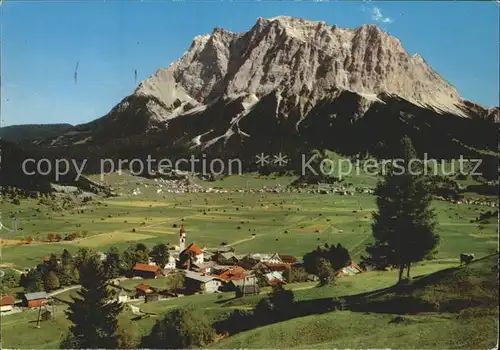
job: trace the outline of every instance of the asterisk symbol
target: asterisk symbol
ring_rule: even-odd
[[[269,160],[269,155],[267,155],[263,153],[260,153],[262,154],[256,156],[256,161],[257,165],[263,166],[267,165],[270,161]]]
[[[273,162],[278,165],[281,166],[283,166],[287,164],[288,163],[288,159],[287,155],[285,155],[280,152],[279,154],[274,156],[274,158]]]

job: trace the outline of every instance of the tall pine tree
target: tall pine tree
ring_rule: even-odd
[[[66,312],[68,318],[73,324],[70,328],[70,335],[61,345],[62,348],[75,348],[79,349],[90,348],[106,348],[108,349],[117,347],[117,336],[118,322],[117,318],[123,307],[120,303],[111,300],[112,298],[107,286],[107,279],[101,263],[97,257],[93,256],[83,263],[80,267],[80,283],[83,287],[79,293],[79,298],[75,298],[73,302]]]
[[[371,254],[381,254],[388,263],[399,267],[399,282],[403,280],[404,269],[407,268],[407,278],[410,278],[410,268],[412,263],[420,261],[429,256],[434,252],[439,242],[439,237],[435,232],[435,214],[431,207],[432,194],[427,180],[424,174],[422,163],[416,161],[417,156],[410,139],[404,136],[399,153],[382,180],[377,186],[375,193],[377,200],[378,212],[374,214],[374,221],[372,225],[372,231],[375,243],[366,250]],[[378,255],[375,259],[380,259]]]

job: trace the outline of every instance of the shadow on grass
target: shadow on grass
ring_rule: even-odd
[[[465,310],[493,308],[498,304],[498,270],[488,264],[479,263],[474,265],[449,268],[427,275],[415,276],[412,280],[399,283],[389,287],[353,295],[348,295],[337,298],[325,298],[295,302],[286,310],[259,312],[257,307],[252,311],[235,310],[227,319],[217,322],[215,328],[219,334],[226,333],[233,334],[295,318],[327,313],[332,311],[347,310],[355,312],[403,315],[436,312],[443,312],[460,313]],[[229,300],[219,300],[219,304],[238,303],[237,297]],[[493,254],[478,260],[484,260],[497,254]],[[248,300],[238,299],[247,304]]]

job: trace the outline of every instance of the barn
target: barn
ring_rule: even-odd
[[[153,279],[162,274],[161,270],[158,266],[154,266],[146,264],[141,264],[137,263],[133,268],[133,272],[134,276],[136,276],[141,277],[147,279]]]
[[[36,292],[34,293],[27,293],[23,295],[23,305],[28,307],[29,308],[33,308],[38,307],[47,301],[50,297],[46,292]]]

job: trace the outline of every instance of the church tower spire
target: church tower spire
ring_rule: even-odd
[[[179,245],[181,253],[185,248],[186,238],[186,231],[184,225],[185,224],[182,224],[179,233],[180,233],[180,237]]]

